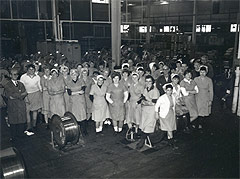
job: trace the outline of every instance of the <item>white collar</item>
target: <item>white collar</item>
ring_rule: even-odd
[[[190,83],[192,80],[193,79],[187,80],[185,77],[183,80],[188,83],[190,84]]]

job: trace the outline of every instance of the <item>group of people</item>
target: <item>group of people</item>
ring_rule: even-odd
[[[145,65],[139,64],[134,64],[132,60],[124,61],[121,66],[117,66],[111,69],[103,65],[95,66],[94,62],[89,62],[79,63],[69,66],[65,64],[57,64],[53,66],[46,64],[41,64],[41,71],[37,62],[26,65],[26,72],[19,77],[19,69],[11,68],[9,75],[10,79],[3,84],[5,96],[7,100],[8,114],[12,138],[24,134],[33,135],[37,124],[37,117],[40,112],[43,116],[47,128],[50,119],[55,114],[63,116],[66,111],[70,111],[75,116],[83,134],[88,136],[87,125],[89,119],[95,120],[96,134],[100,134],[103,129],[103,124],[112,121],[114,134],[122,133],[124,123],[130,128],[134,127],[135,133],[142,137],[137,145],[138,149],[142,148],[146,139],[157,130],[162,132],[156,137],[160,140],[167,135],[170,145],[173,140],[173,132],[178,130],[178,122],[183,120],[184,124],[183,129],[186,133],[193,128],[197,129],[203,127],[205,118],[210,115],[213,98],[213,85],[212,81],[213,73],[213,69],[207,60],[207,56],[202,56],[201,59],[195,59],[192,70],[187,64],[179,60],[172,64],[160,61],[161,62],[153,61]],[[25,123],[27,123],[27,127],[23,128]]]

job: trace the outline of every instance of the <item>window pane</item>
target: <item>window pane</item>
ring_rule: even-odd
[[[60,15],[60,19],[63,20],[70,20],[70,0],[60,0],[62,1],[58,1],[58,11]]]
[[[93,3],[92,5],[92,9],[93,21],[108,21],[109,19],[109,8],[108,4],[99,4]]]
[[[90,1],[85,1],[73,0],[71,1],[72,3],[72,16],[73,20],[90,21]]]
[[[10,7],[9,0],[1,0],[0,5],[1,3],[0,8],[0,12],[1,18],[10,18],[11,17],[10,12]]]
[[[47,0],[39,0],[39,7],[40,19],[52,19],[52,15],[51,6],[52,8],[51,4],[51,1]]]

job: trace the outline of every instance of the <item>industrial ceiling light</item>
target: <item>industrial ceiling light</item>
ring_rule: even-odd
[[[162,5],[166,5],[170,3],[167,1],[161,1],[160,4]]]

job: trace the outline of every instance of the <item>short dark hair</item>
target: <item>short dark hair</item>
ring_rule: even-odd
[[[29,68],[33,68],[35,71],[35,65],[31,64],[28,64],[26,67],[27,70],[29,70]]]
[[[117,75],[119,78],[120,81],[121,79],[121,74],[119,72],[115,72],[115,70],[111,75],[112,79],[116,77]]]
[[[192,71],[189,69],[187,69],[184,73],[184,77],[187,73],[191,73],[192,75]]]
[[[203,66],[201,68],[200,66],[200,71],[206,71],[207,73],[207,68]]]
[[[170,88],[173,89],[173,86],[171,84],[167,84],[165,88],[166,89]]]
[[[152,80],[152,84],[154,84],[155,80],[154,79],[151,75],[146,75],[145,80],[147,79],[151,79]]]

